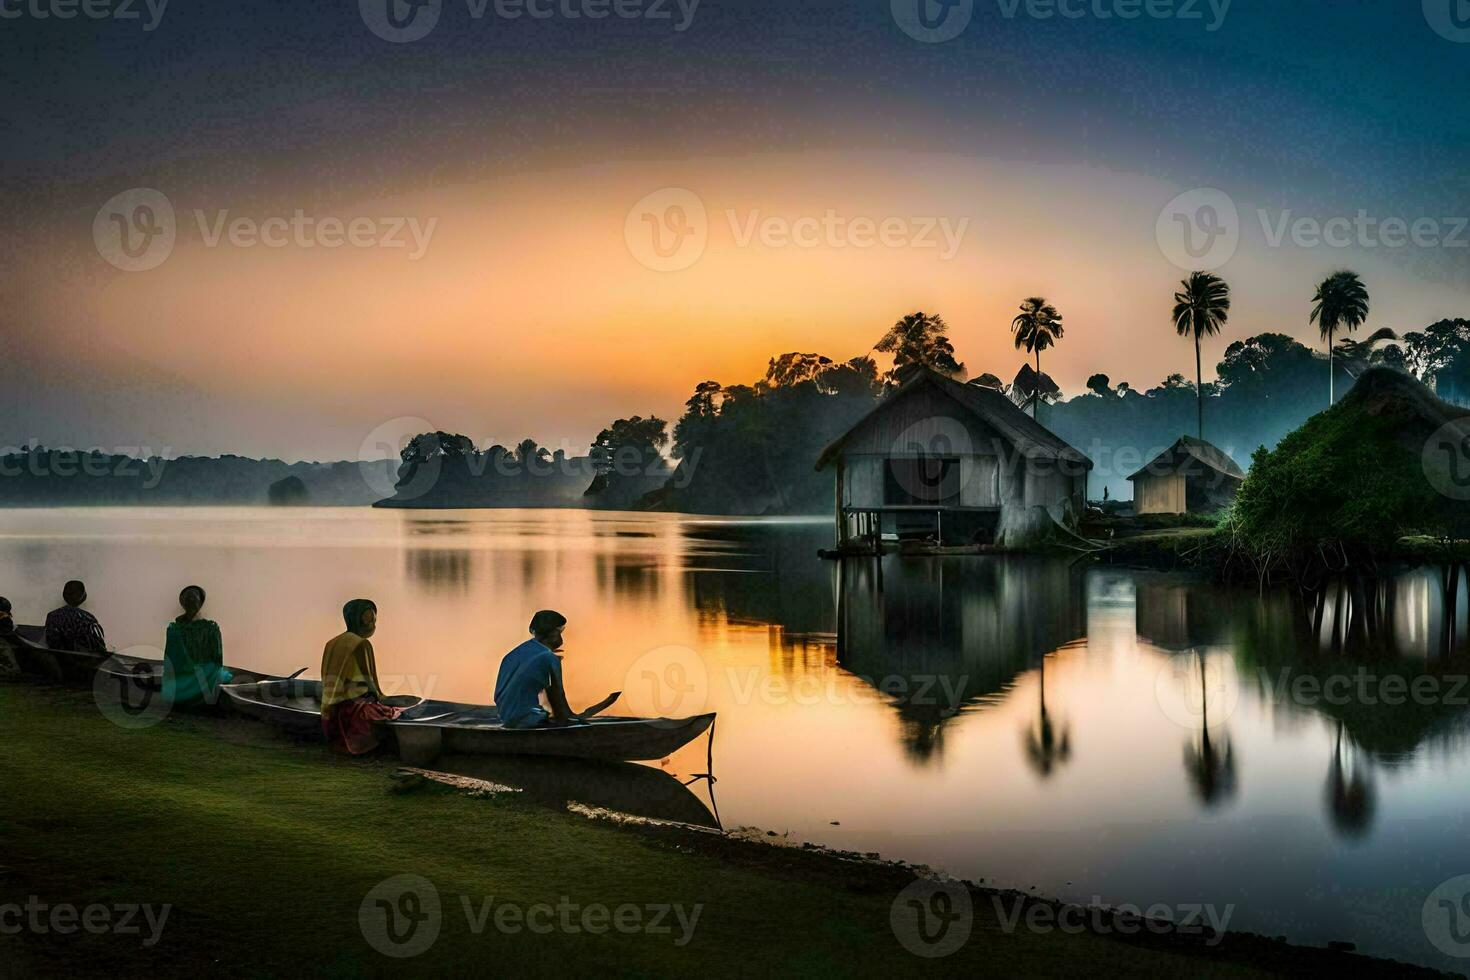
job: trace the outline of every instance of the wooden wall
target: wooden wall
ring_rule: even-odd
[[[1143,475],[1134,480],[1134,508],[1136,514],[1186,514],[1186,480],[1182,474],[1168,475]]]

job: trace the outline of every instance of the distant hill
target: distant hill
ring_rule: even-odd
[[[384,462],[287,463],[273,459],[253,459],[237,456],[140,459],[122,455],[30,447],[0,456],[0,507],[95,506],[264,505],[272,502],[272,487],[278,487],[274,502],[318,506],[351,506],[373,504],[394,481],[394,463]],[[280,489],[290,481],[291,492],[283,497]]]

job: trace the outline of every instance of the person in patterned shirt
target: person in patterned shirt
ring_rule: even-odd
[[[62,593],[66,605],[49,613],[45,622],[46,645],[51,649],[79,652],[106,653],[107,649],[103,630],[96,618],[80,607],[87,599],[86,588],[82,582],[74,580],[67,583]]]

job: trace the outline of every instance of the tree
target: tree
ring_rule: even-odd
[[[1086,388],[1094,394],[1100,397],[1109,397],[1114,395],[1109,376],[1105,374],[1094,374],[1086,381]]]
[[[832,359],[819,355],[792,352],[770,359],[767,373],[764,379],[757,384],[757,389],[763,392],[784,387],[791,387],[814,380],[824,371],[832,365]]]
[[[947,337],[947,325],[940,315],[930,315],[921,311],[903,317],[880,339],[874,349],[881,353],[894,355],[894,367],[888,376],[890,382],[895,378],[899,370],[912,364],[919,364],[951,377],[958,378],[964,374],[964,364],[955,359],[953,346]]]
[[[634,475],[642,473],[658,459],[664,446],[668,443],[667,422],[661,418],[635,416],[630,419],[619,419],[601,432],[591,446],[590,454],[598,474],[609,474],[616,469]]]
[[[1181,336],[1193,336],[1196,351],[1198,414],[1198,437],[1203,440],[1203,415],[1204,393],[1202,375],[1201,338],[1218,334],[1227,322],[1231,305],[1229,285],[1223,280],[1206,272],[1195,272],[1181,282],[1182,290],[1176,293],[1173,318],[1177,333]]]
[[[855,357],[844,363],[828,365],[815,376],[816,385],[823,394],[841,397],[875,397],[882,390],[876,362],[870,357]]]
[[[1320,284],[1314,297],[1310,322],[1319,326],[1323,338],[1327,343],[1329,354],[1329,404],[1335,404],[1335,363],[1333,355],[1334,335],[1339,328],[1353,332],[1366,321],[1369,315],[1370,301],[1368,290],[1357,274],[1346,269],[1332,274]]]
[[[1058,311],[1042,297],[1030,297],[1021,304],[1019,314],[1012,321],[1012,329],[1016,348],[1025,350],[1034,355],[1036,363],[1035,372],[1040,377],[1040,355],[1042,351],[1055,345],[1064,333],[1062,318]],[[1037,404],[1033,401],[1032,406],[1033,418],[1037,416]]]
[[[528,438],[517,444],[514,450],[514,457],[517,464],[524,469],[528,468],[532,462],[538,462],[548,458],[550,453],[544,448],[539,446],[533,439]]]

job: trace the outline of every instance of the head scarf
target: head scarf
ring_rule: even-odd
[[[181,605],[186,594],[192,591],[197,592],[199,596],[200,606],[204,604],[206,597],[205,591],[202,587],[195,585],[191,585],[182,590],[179,595],[179,600]]]
[[[362,627],[362,620],[365,613],[370,610],[376,613],[377,607],[373,601],[366,599],[355,599],[348,602],[343,608],[343,615],[348,631],[360,634]]]

